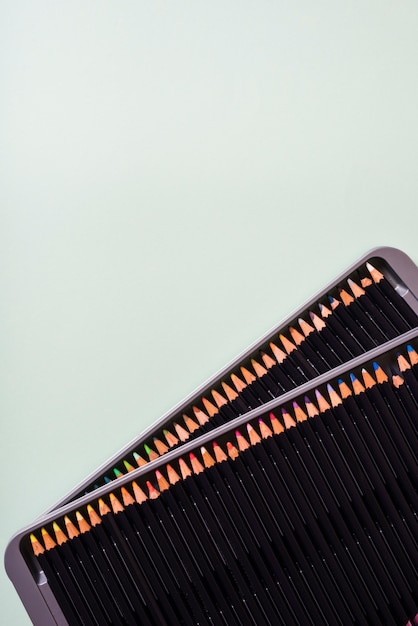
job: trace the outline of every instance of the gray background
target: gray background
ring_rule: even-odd
[[[0,101],[1,311],[0,315],[1,493],[0,539],[2,552],[12,534],[37,516],[114,452],[367,250],[380,244],[400,247],[416,261],[418,129],[418,3],[414,1],[199,2],[22,1],[0,3]],[[0,623],[15,626],[30,623],[5,573],[1,575]]]

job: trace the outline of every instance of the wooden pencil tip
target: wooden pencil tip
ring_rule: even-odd
[[[353,294],[355,298],[359,298],[361,296],[365,294],[365,291],[356,283],[351,279],[349,278],[347,281]]]
[[[371,263],[367,262],[366,266],[372,278],[375,283],[379,283],[384,277],[384,275],[377,270]]]
[[[300,327],[305,337],[308,337],[311,333],[315,331],[315,328],[313,327],[307,322],[301,318],[299,318],[298,321]],[[311,312],[309,312],[311,319],[314,323],[315,314]],[[316,316],[323,326],[324,327],[325,326],[324,322],[320,320],[321,319],[317,316]]]
[[[388,377],[384,371],[381,367],[377,362],[373,362],[373,366],[377,382],[381,384],[389,381]]]
[[[315,395],[317,400],[319,411],[322,413],[330,409],[331,408],[329,404],[322,394],[320,392],[318,389],[315,389]]]
[[[286,429],[289,429],[296,426],[296,422],[291,416],[286,409],[282,408],[281,410],[282,416],[283,421]]]
[[[376,382],[371,375],[365,368],[362,368],[362,375],[364,384],[367,389],[369,389],[375,386]]]
[[[295,350],[296,350],[296,346],[287,338],[282,334],[281,335],[280,333],[279,338],[285,350],[288,355]]]
[[[331,384],[327,384],[327,389],[331,404],[332,407],[334,408],[342,404],[342,400],[338,394],[333,388]]]
[[[260,378],[267,374],[267,369],[266,369],[259,363],[254,359],[251,359],[251,363],[254,370],[257,376]]]
[[[246,368],[242,366],[241,366],[240,370],[242,374],[247,385],[251,385],[256,379],[256,377]]]
[[[298,346],[302,344],[306,337],[295,328],[293,327],[289,327],[289,331],[293,341]]]

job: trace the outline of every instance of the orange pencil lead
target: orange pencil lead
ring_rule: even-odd
[[[305,337],[308,337],[311,333],[315,331],[315,328],[312,326],[307,322],[301,318],[299,318],[298,321],[300,327]],[[318,316],[318,320],[325,326],[325,324],[321,321],[319,317]]]
[[[305,336],[301,333],[295,328],[293,327],[289,327],[289,331],[293,341],[297,346],[301,345],[305,339]]]
[[[168,447],[164,442],[159,439],[154,437],[153,440],[155,446],[160,456],[168,452],[169,448]]]
[[[94,527],[100,524],[101,524],[102,521],[100,517],[90,504],[88,505],[87,506],[87,510],[89,517],[91,525]]]
[[[80,532],[78,530],[75,525],[68,516],[64,516],[64,521],[68,535],[69,539],[72,539],[79,536]]]
[[[384,275],[378,271],[375,267],[368,262],[367,261],[366,266],[372,278],[375,283],[379,283],[384,277]]]
[[[166,478],[165,478],[159,470],[156,470],[155,474],[157,479],[158,486],[160,493],[165,491],[169,489],[170,485]]]
[[[286,409],[282,408],[281,410],[282,416],[283,421],[286,429],[289,429],[297,425],[295,421],[291,416]]]
[[[152,499],[156,499],[158,498],[160,494],[158,490],[154,487],[150,481],[146,481],[146,483],[149,493],[149,498]]]
[[[258,378],[259,377],[260,378],[267,374],[267,369],[266,369],[259,363],[254,359],[251,359],[251,364]]]
[[[38,556],[44,553],[45,551],[44,547],[42,545],[33,533],[31,534],[30,535],[30,539],[33,551],[35,556]]]
[[[271,356],[264,352],[260,352],[261,357],[264,364],[268,371],[270,369],[275,365],[276,365],[276,362]]]
[[[249,370],[244,367],[241,367],[240,370],[243,375],[244,379],[247,384],[248,385],[252,384],[256,379],[256,378]]]
[[[375,386],[376,382],[373,378],[367,371],[365,368],[362,368],[362,375],[365,387],[369,389]]]
[[[319,390],[315,389],[315,395],[317,400],[318,406],[320,412],[323,413],[330,409],[331,407],[330,405],[324,397],[319,391]]]
[[[399,353],[397,355],[397,360],[400,371],[403,372],[408,370],[411,369],[411,365],[408,362],[404,356]]]
[[[111,510],[107,504],[106,504],[102,498],[101,497],[98,501],[99,507],[99,512],[101,517],[111,512]]]
[[[179,439],[173,434],[169,431],[165,429],[164,428],[163,433],[168,445],[170,448],[176,446],[179,441]]]
[[[230,442],[227,442],[226,446],[227,446],[228,453],[229,457],[233,460],[237,458],[239,456],[239,452],[237,448]]]
[[[173,424],[173,425],[178,437],[181,442],[186,442],[190,435],[190,433],[185,430],[182,426],[176,423]]]
[[[272,436],[273,432],[270,428],[264,421],[262,418],[259,418],[258,422],[259,424],[260,432],[262,439],[266,439]]]
[[[314,312],[310,311],[309,314],[316,331],[320,332],[322,329],[326,327],[326,325],[324,321],[317,315]]]
[[[121,487],[121,492],[123,504],[126,507],[131,505],[135,503],[135,500],[125,487]]]
[[[247,386],[236,374],[231,374],[231,379],[238,393],[242,392]]]
[[[333,388],[330,384],[327,384],[327,389],[331,403],[332,407],[334,408],[342,404],[342,400],[338,394]]]
[[[205,447],[201,447],[200,451],[201,451],[202,458],[204,465],[205,468],[209,468],[215,465],[215,461],[213,457],[210,454]]]
[[[319,411],[315,404],[311,401],[309,397],[305,396],[304,399],[305,404],[309,418],[313,418],[319,415]]]
[[[194,414],[200,425],[203,425],[209,421],[209,417],[205,412],[194,405],[192,408]],[[183,414],[183,418],[186,424],[186,422],[185,417]],[[188,426],[188,423],[185,425]]]
[[[53,548],[56,547],[56,543],[49,534],[44,527],[41,529],[42,537],[44,542],[45,548],[48,551]]]
[[[284,432],[284,428],[283,426],[276,416],[271,412],[269,415],[272,426],[273,432],[275,435],[280,434]]]
[[[217,407],[204,397],[203,396],[202,401],[202,402],[207,413],[208,413],[209,417],[212,417],[218,413],[219,411],[218,407]]]
[[[168,464],[166,467],[167,475],[170,484],[173,485],[177,483],[177,482],[181,480],[180,476],[171,465]]]
[[[235,434],[239,451],[242,452],[248,449],[250,446],[248,442],[241,433],[237,430],[236,429]]]
[[[282,334],[281,335],[280,333],[279,338],[285,350],[288,355],[296,349],[296,346],[287,338]]]
[[[184,479],[185,479],[193,474],[192,473],[190,469],[185,462],[183,458],[180,458],[179,461],[179,466],[182,477]]]
[[[141,467],[147,464],[147,461],[141,457],[138,453],[134,452],[133,451],[133,456],[139,467]]]
[[[215,457],[217,463],[221,463],[227,460],[227,456],[221,447],[215,442],[213,442],[213,449]]]
[[[238,396],[237,392],[230,387],[229,385],[224,382],[221,382],[222,386],[225,393],[227,397],[229,402],[231,402],[235,400]]]
[[[341,288],[340,287],[339,294],[340,296],[342,301],[345,306],[349,306],[353,301],[354,303],[354,298],[345,290]]]
[[[197,457],[196,457],[193,452],[189,453],[189,457],[194,474],[198,474],[204,471],[204,467],[203,466]]]
[[[250,423],[247,423],[247,430],[250,442],[251,445],[255,445],[258,444],[261,440],[261,438],[253,427]]]
[[[349,286],[355,298],[358,298],[366,293],[365,292],[359,285],[349,278],[347,281]]]
[[[295,416],[297,422],[302,422],[307,420],[307,415],[295,400],[293,403],[293,408]]]
[[[53,523],[53,529],[55,534],[57,545],[61,545],[67,542],[68,538],[65,534],[61,529],[55,520]]]
[[[373,366],[375,375],[376,377],[377,383],[381,384],[387,382],[388,382],[389,378],[381,367],[377,362],[373,362]]]
[[[280,364],[287,358],[287,354],[283,351],[275,344],[271,341],[269,345],[274,356],[279,364]]]
[[[144,491],[142,489],[136,482],[137,481],[133,481],[131,485],[133,490],[134,496],[137,503],[140,504],[146,501],[148,498]]]
[[[212,396],[218,408],[220,408],[228,403],[226,399],[217,391],[213,389],[212,391],[211,389]]]
[[[115,495],[114,493],[110,493],[109,496],[110,501],[112,509],[114,514],[116,514],[123,511],[124,509],[123,505]]]

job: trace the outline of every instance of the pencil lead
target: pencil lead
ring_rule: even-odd
[[[370,374],[364,367],[361,371],[362,375],[364,384],[367,389],[369,389],[375,386],[376,382]]]
[[[209,420],[209,416],[201,409],[194,405],[192,408],[194,414],[200,426],[201,426],[208,422]],[[183,418],[186,424],[186,420],[184,415],[183,414]],[[186,425],[188,428],[188,421]]]
[[[110,503],[114,514],[116,514],[123,511],[124,509],[123,505],[122,504],[113,492],[109,494]]]
[[[72,539],[79,536],[80,532],[79,531],[75,525],[67,515],[65,516],[64,517],[64,521],[69,539]]]
[[[313,323],[315,328],[318,332],[325,328],[326,326],[325,322],[316,314],[310,310],[309,315],[310,316],[312,323]]]
[[[273,433],[277,435],[278,434],[280,434],[284,432],[284,428],[280,421],[278,419],[273,412],[270,412],[269,416],[272,425]]]
[[[230,442],[227,442],[226,446],[227,446],[228,453],[229,457],[233,460],[237,458],[239,456],[239,452],[237,448]]]
[[[401,372],[407,371],[407,370],[411,369],[411,366],[403,355],[399,353],[397,353],[397,361]]]
[[[124,476],[123,475],[121,471],[120,471],[116,468],[114,468],[113,471],[115,475],[116,478],[120,478]]]
[[[273,431],[270,428],[264,421],[261,417],[258,420],[260,431],[261,436],[263,439],[267,439],[273,435]]]
[[[156,448],[159,455],[162,455],[168,452],[169,448],[163,441],[155,437],[154,436],[153,440],[155,448]]]
[[[409,344],[408,343],[407,348],[408,354],[410,362],[412,366],[416,365],[418,362],[418,355],[414,348]]]
[[[199,460],[194,454],[193,452],[189,452],[189,457],[194,474],[198,474],[204,471],[204,467],[203,466]]]
[[[276,364],[276,362],[271,356],[266,353],[262,351],[261,350],[260,354],[263,362],[268,371],[270,369]]]
[[[177,482],[181,480],[180,476],[170,464],[167,464],[166,468],[167,474],[168,479],[170,484],[173,485],[177,483]]]
[[[104,480],[105,484],[108,484],[112,482],[112,481],[108,476],[104,476]]]
[[[132,465],[126,460],[123,461],[123,462],[128,472],[130,472],[134,470],[135,469],[133,465]]]
[[[249,438],[250,444],[253,446],[257,444],[261,441],[261,438],[253,427],[250,423],[247,423],[247,430]]]
[[[238,399],[238,393],[230,386],[226,383],[222,381],[222,386],[225,393],[227,397],[229,402],[233,402],[237,397]]]
[[[54,520],[53,525],[53,529],[55,534],[57,545],[61,545],[67,542],[68,538],[56,522]]]
[[[42,537],[44,542],[45,549],[48,551],[53,548],[56,547],[56,543],[44,527],[41,530]]]
[[[361,383],[356,377],[353,373],[350,373],[350,379],[352,384],[353,390],[355,395],[358,395],[365,391],[365,389]]]
[[[91,525],[94,527],[100,524],[101,524],[102,521],[100,517],[90,504],[87,505],[87,510],[89,517]]]
[[[315,395],[317,400],[318,406],[320,413],[322,413],[330,409],[331,407],[330,405],[324,397],[319,391],[318,389],[315,389]]]
[[[121,490],[122,499],[124,507],[130,506],[131,505],[135,503],[135,500],[126,488],[123,486]]]
[[[365,277],[361,279],[361,284],[363,288],[366,288],[373,284],[373,282],[370,278],[366,277]]]
[[[311,333],[315,331],[315,330],[316,329],[303,319],[299,317],[298,322],[300,327],[305,337],[308,337]],[[317,316],[316,316],[318,320],[323,326],[324,327],[325,325],[323,321]],[[315,314],[314,315],[311,311],[310,313],[311,319],[313,322],[312,318]]]
[[[355,298],[358,298],[366,293],[363,288],[361,287],[351,279],[349,278],[347,281],[353,294]]]
[[[276,360],[279,364],[283,363],[286,358],[287,358],[287,354],[283,351],[275,344],[272,342],[270,342],[269,346]]]
[[[210,418],[214,417],[219,411],[217,407],[204,397],[203,396],[202,401],[204,407]]]
[[[332,407],[334,408],[342,404],[342,400],[338,394],[333,388],[330,384],[327,384],[327,389],[328,393],[331,403]]]
[[[231,379],[238,393],[240,393],[248,386],[235,374],[231,374]]]
[[[240,432],[241,431],[236,430],[235,433],[236,438],[239,451],[242,452],[248,449],[250,446],[248,442]]]
[[[132,486],[133,492],[135,499],[138,504],[141,504],[147,500],[148,498],[144,491],[142,489],[136,482],[137,481],[133,481],[131,484]]]
[[[143,445],[144,449],[150,461],[156,460],[159,456],[157,453],[146,444]]]
[[[353,301],[354,303],[354,298],[345,290],[341,288],[339,290],[339,294],[342,301],[345,306],[349,306]]]
[[[176,423],[173,424],[173,425],[177,435],[180,441],[183,442],[187,441],[190,435],[190,433],[185,430],[182,426]]]
[[[302,422],[307,420],[307,415],[295,400],[294,402],[292,403],[295,416],[297,422]]]
[[[165,429],[164,428],[163,433],[168,445],[171,448],[178,444],[179,439],[173,434],[169,431]]]
[[[396,388],[402,387],[401,386],[405,383],[404,379],[401,374],[396,371],[394,367],[390,366],[391,379],[392,385]]]
[[[213,449],[215,457],[217,463],[221,463],[225,461],[227,461],[227,456],[223,450],[220,445],[219,445],[215,442],[213,442]]]
[[[381,367],[377,362],[373,362],[373,366],[377,382],[381,384],[388,381],[388,377],[384,371]]]
[[[331,310],[333,311],[341,304],[335,297],[328,295],[329,303],[330,301]]]
[[[111,512],[110,508],[109,507],[104,501],[101,497],[98,501],[99,507],[99,512],[101,517]]]
[[[157,479],[158,486],[160,493],[161,493],[169,489],[170,485],[166,478],[165,478],[159,470],[156,470],[155,474]]]
[[[215,402],[217,407],[220,408],[228,403],[226,399],[217,391],[214,389],[210,391]]]
[[[179,458],[179,467],[181,474],[183,480],[192,475],[192,473],[190,469],[187,465],[183,458]]]
[[[349,387],[342,379],[338,379],[338,383],[342,399],[346,399],[348,397],[352,395],[351,389]]]
[[[331,315],[332,315],[332,311],[330,309],[320,302],[319,305],[319,310],[323,318],[326,319]],[[331,296],[328,296],[328,300],[329,298]]]
[[[287,338],[282,334],[279,334],[279,338],[287,354],[288,355],[295,350],[296,350],[296,346]]]
[[[75,511],[75,515],[80,532],[82,535],[90,530],[91,526],[90,525],[85,518],[81,515],[80,511]]]
[[[203,463],[205,468],[209,468],[215,465],[215,461],[213,457],[210,454],[205,447],[202,446],[200,450],[201,452]]]
[[[251,364],[258,378],[259,377],[260,378],[267,374],[267,369],[266,369],[259,363],[254,359],[251,359]]]
[[[249,370],[242,366],[240,369],[241,372],[247,385],[251,385],[256,379],[256,378]]]
[[[375,283],[379,283],[384,277],[384,275],[378,271],[375,267],[368,262],[367,261],[366,266],[372,278]]]
[[[291,336],[294,343],[298,346],[302,344],[306,337],[295,328],[293,327],[289,327],[289,331]]]
[[[282,418],[286,429],[289,429],[296,426],[296,422],[285,408],[281,408]]]
[[[183,420],[186,427],[190,433],[192,433],[199,429],[202,424],[209,421],[209,417],[205,413],[193,405],[192,409],[198,418],[198,423],[184,413],[182,415]]]
[[[133,456],[139,467],[141,467],[147,464],[147,461],[141,457],[138,453],[134,452],[133,451]]]
[[[44,553],[45,551],[44,547],[42,545],[33,533],[31,534],[30,535],[30,539],[33,551],[35,556],[38,556]]]
[[[156,499],[158,498],[160,494],[158,490],[154,487],[150,481],[146,481],[146,485],[148,489],[149,493],[149,498],[152,499]]]
[[[304,400],[308,415],[309,418],[313,418],[319,415],[319,411],[315,404],[312,402],[308,396],[304,396]]]

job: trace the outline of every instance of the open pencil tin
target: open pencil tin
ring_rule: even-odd
[[[280,408],[292,406],[293,401],[302,402],[305,396],[312,394],[317,390],[326,395],[328,382],[337,389],[339,380],[349,380],[351,372],[360,379],[363,368],[372,372],[375,360],[388,375],[391,366],[396,365],[396,358],[399,353],[406,354],[408,344],[418,351],[418,330],[415,329],[377,348],[338,367],[250,412],[231,421],[168,453],[143,467],[136,469],[117,480],[81,497],[75,502],[70,502],[58,509],[47,514],[22,530],[12,538],[6,550],[5,561],[6,570],[34,624],[41,626],[65,625],[67,622],[48,583],[47,579],[32,551],[29,538],[30,533],[39,533],[42,527],[50,528],[53,521],[61,523],[65,514],[73,518],[76,511],[85,511],[85,507],[91,502],[95,507],[99,498],[107,498],[112,491],[119,497],[121,488],[129,485],[134,481],[145,490],[147,481],[157,485],[155,473],[158,468],[163,474],[168,463],[177,468],[178,460],[192,452],[200,458],[202,446],[209,447],[215,440],[218,445],[223,446],[234,437],[234,431],[250,423],[257,429],[260,418],[267,418],[272,411],[279,415]]]
[[[365,264],[369,262],[384,275],[385,279],[394,289],[402,304],[406,303],[412,315],[408,328],[418,327],[418,268],[406,254],[396,248],[384,247],[374,249],[363,256],[323,289],[314,295],[303,305],[270,330],[233,360],[174,407],[108,460],[56,503],[50,510],[58,508],[67,502],[75,499],[105,483],[105,477],[113,477],[113,468],[118,468],[123,473],[127,472],[122,461],[126,459],[136,466],[131,453],[138,450],[138,446],[146,444],[153,448],[153,437],[161,437],[164,429],[172,429],[173,422],[182,423],[182,414],[189,414],[193,416],[192,407],[196,405],[204,410],[201,400],[213,390],[225,394],[220,382],[225,381],[230,382],[230,374],[242,375],[239,367],[243,366],[252,371],[251,359],[260,360],[260,351],[270,352],[269,342],[278,340],[279,332],[289,336],[288,328],[292,325],[297,325],[300,318],[311,321],[309,317],[309,311],[319,312],[318,303],[329,305],[328,295],[339,297],[339,288],[349,289],[347,280],[351,279],[357,283],[365,276],[369,276]],[[294,384],[292,388],[314,378],[314,374]],[[374,341],[375,346],[384,343],[387,339]],[[391,336],[395,337],[407,330],[407,328]],[[354,357],[349,356],[341,361],[341,364]],[[323,373],[333,368],[324,367]],[[205,424],[205,430],[209,429],[211,425]],[[201,434],[199,430],[192,436]],[[269,397],[278,397],[281,393]],[[361,350],[363,354],[368,350]]]

